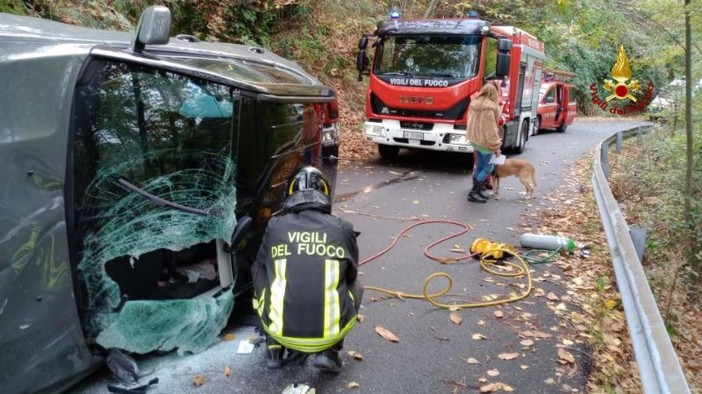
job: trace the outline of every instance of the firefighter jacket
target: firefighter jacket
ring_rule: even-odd
[[[357,313],[350,288],[357,278],[358,251],[355,231],[350,223],[330,214],[330,205],[309,203],[292,207],[284,215],[272,218],[269,222],[252,269],[255,290],[254,307],[261,319],[263,328],[271,338],[285,347],[307,353],[315,353],[325,350],[340,341],[354,325]]]

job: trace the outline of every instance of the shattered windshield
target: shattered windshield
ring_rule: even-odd
[[[415,36],[386,36],[379,45],[374,68],[374,74],[379,75],[396,76],[400,75],[412,77],[436,77],[466,79],[473,77],[477,74],[479,62],[479,51],[480,37],[474,36],[440,36],[419,35]]]
[[[210,344],[224,324],[233,305],[233,298],[228,294],[220,298],[192,298],[218,285],[215,240],[229,240],[236,224],[235,151],[240,99],[239,92],[230,87],[169,72],[123,63],[94,61],[77,91],[74,105],[73,176],[74,238],[79,279],[83,291],[81,303],[87,317],[88,334],[104,347],[118,347],[142,353],[154,350],[202,350]],[[169,321],[156,331],[142,326]],[[129,301],[121,309],[117,307],[125,297]]]

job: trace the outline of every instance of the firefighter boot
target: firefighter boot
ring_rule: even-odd
[[[313,365],[317,368],[324,372],[328,372],[337,374],[341,372],[342,362],[339,357],[339,351],[334,349],[328,349],[320,353],[317,353],[313,361]]]
[[[470,202],[482,203],[486,203],[487,199],[485,199],[481,196],[480,191],[480,183],[478,182],[474,182],[473,186],[466,199]]]
[[[272,340],[273,339],[268,338],[266,342],[267,346],[266,354],[267,362],[266,366],[270,369],[279,369],[282,365],[284,352],[284,348],[279,344]]]

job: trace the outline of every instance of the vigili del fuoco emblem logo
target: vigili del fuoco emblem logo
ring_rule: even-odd
[[[633,79],[631,69],[629,65],[625,50],[621,44],[616,61],[611,70],[612,79],[604,79],[603,89],[609,93],[603,100],[598,94],[598,87],[596,83],[590,84],[590,89],[592,98],[592,102],[604,110],[609,110],[611,114],[621,115],[644,111],[642,110],[650,103],[653,93],[654,86],[650,81],[641,98],[642,91],[638,79]],[[628,105],[619,104],[619,102],[626,99],[630,100]]]

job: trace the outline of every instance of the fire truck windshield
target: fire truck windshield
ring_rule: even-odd
[[[411,77],[427,77],[461,79],[467,79],[475,76],[478,70],[481,38],[477,36],[446,36],[424,35],[402,35],[398,36],[387,36],[380,40],[376,52],[373,74],[392,76],[403,75]]]

